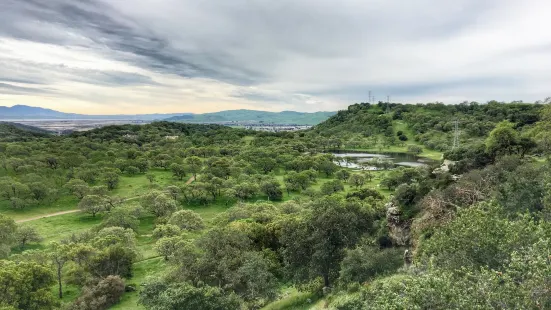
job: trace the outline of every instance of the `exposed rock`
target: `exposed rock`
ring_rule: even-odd
[[[402,220],[401,217],[402,213],[398,207],[391,202],[390,202],[385,205],[387,210],[386,215],[387,220],[387,224],[389,231],[389,236],[392,240],[393,244],[397,245],[402,246],[408,245],[410,241],[410,232],[411,220]]]

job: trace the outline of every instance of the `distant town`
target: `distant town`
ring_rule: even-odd
[[[5,120],[7,121],[35,127],[49,131],[59,135],[69,134],[76,131],[85,131],[112,125],[135,124],[147,124],[153,122],[150,120],[114,120],[110,119],[106,120],[84,120],[74,119],[70,120],[50,119],[42,119],[24,120],[14,119],[12,120]],[[205,122],[200,124],[217,124],[225,126],[241,128],[258,131],[273,132],[292,131],[303,130],[311,128],[311,125],[287,124],[281,124],[252,121],[231,121],[229,122]]]

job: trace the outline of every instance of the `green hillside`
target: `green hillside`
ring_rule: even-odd
[[[324,121],[336,113],[334,112],[322,112],[306,113],[290,111],[276,112],[272,112],[249,110],[231,110],[225,111],[211,113],[177,116],[166,119],[168,121],[194,122],[199,123],[214,123],[229,122],[246,121],[264,123],[289,124],[308,125],[314,125]]]
[[[8,141],[0,142],[0,280],[0,306],[8,309],[264,309],[268,310],[327,309],[549,309],[549,245],[551,241],[551,164],[551,106],[497,103],[450,106],[438,105],[356,104],[308,130],[289,132],[259,132],[215,124],[192,124],[173,122],[110,126],[58,137],[25,131],[8,124],[1,124]],[[455,119],[459,125],[459,144],[452,148]]]
[[[44,137],[50,134],[49,132],[36,127],[24,125],[16,123],[4,122],[0,122],[0,141],[6,141],[4,142],[15,141],[23,141],[39,137]]]

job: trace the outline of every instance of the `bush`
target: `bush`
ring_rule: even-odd
[[[421,147],[414,145],[409,145],[407,149],[407,152],[410,153],[415,154],[419,154],[423,152],[421,151],[423,151]]]
[[[372,246],[364,245],[351,250],[347,250],[346,255],[341,264],[340,276],[339,280],[343,286],[353,282],[362,283],[371,279],[377,276],[392,273],[394,272],[403,265],[403,260],[402,249],[396,248],[382,249]]]
[[[180,283],[168,284],[161,282],[146,283],[140,292],[139,301],[146,309],[190,309],[213,310],[232,310],[241,308],[241,301],[233,294],[225,295],[220,288],[215,287],[205,286],[198,288],[186,283]]]
[[[110,275],[98,282],[98,284],[92,287],[84,288],[82,295],[67,309],[72,310],[98,310],[107,309],[119,302],[121,297],[125,291],[125,285],[123,280],[118,276],[112,276]]]
[[[381,200],[385,197],[376,190],[368,188],[364,188],[357,191],[354,191],[347,194],[347,199],[355,197],[361,199],[359,200],[364,200],[368,198],[369,197],[371,197],[376,200]]]

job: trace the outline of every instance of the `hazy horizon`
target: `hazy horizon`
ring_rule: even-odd
[[[35,108],[39,108],[50,109],[58,112],[72,114],[76,114],[94,116],[100,116],[104,115],[108,116],[125,115],[155,114],[201,114],[223,112],[243,110],[254,111],[275,113],[288,112],[311,113],[335,112],[338,110],[332,111],[309,111],[305,112],[289,110],[271,111],[267,110],[255,109],[241,109],[223,110],[219,110],[211,112],[196,113],[184,111],[166,112],[157,112],[153,111],[149,113],[119,113],[105,114],[83,113],[65,110],[53,109],[45,107],[33,106],[22,104],[4,105],[0,104],[0,107],[4,107],[11,108],[15,106],[25,106]]]
[[[203,113],[242,109],[277,112],[287,110],[305,112],[336,111],[356,102],[367,102],[370,90],[377,100],[410,103],[439,101],[452,104],[466,100],[537,101],[550,95],[548,86],[551,82],[551,33],[543,30],[551,28],[551,20],[547,17],[551,2],[536,0],[519,1],[515,0],[414,1],[346,0],[337,3],[325,0],[237,1],[139,0],[130,2],[110,0],[71,1],[67,0],[4,0],[0,5],[0,106],[28,105],[70,113],[101,115],[170,113]]]

